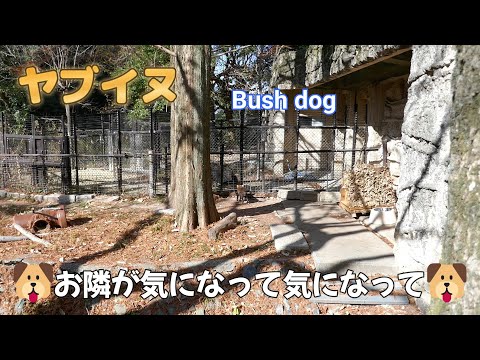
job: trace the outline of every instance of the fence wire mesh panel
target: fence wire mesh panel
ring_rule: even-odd
[[[153,195],[168,195],[171,173],[170,158],[170,113],[161,111],[151,112],[149,117],[144,119],[132,118],[127,112],[115,111],[110,113],[85,115],[73,114],[69,120],[64,116],[29,116],[23,120],[7,114],[1,114],[0,162],[2,170],[0,179],[2,188],[25,192],[44,192]],[[212,121],[210,126],[211,134],[211,162],[213,191],[232,192],[236,190],[236,185],[244,184],[249,192],[259,195],[275,192],[281,189],[338,190],[344,170],[352,169],[355,163],[365,162],[367,151],[376,150],[367,148],[368,136],[367,109],[345,108],[341,117],[320,115],[310,116],[298,113],[294,117],[283,117],[279,122],[275,114],[268,116],[263,113],[250,111],[246,117],[238,111],[233,119]]]

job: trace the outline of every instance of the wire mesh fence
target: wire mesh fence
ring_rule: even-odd
[[[126,112],[117,111],[103,114],[81,115],[73,114],[70,120],[62,116],[30,116],[22,121],[5,114],[1,118],[0,161],[1,169],[0,184],[2,188],[25,192],[43,192],[119,194],[168,194],[171,173],[170,158],[170,116],[168,112],[151,112],[149,117],[144,119],[132,119]],[[376,150],[367,148],[368,132],[367,116],[359,120],[356,112],[345,109],[345,119],[310,117],[297,114],[297,118],[284,124],[277,124],[273,118],[256,114],[246,117],[241,114],[237,119],[211,121],[211,159],[213,191],[235,191],[237,184],[246,185],[247,190],[255,194],[270,193],[283,189],[338,190],[343,171],[365,160],[367,151]]]

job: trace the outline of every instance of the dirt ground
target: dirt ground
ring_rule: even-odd
[[[52,243],[50,248],[28,240],[0,243],[0,314],[156,314],[160,315],[179,314],[420,314],[419,310],[413,304],[402,306],[379,306],[318,305],[302,297],[286,300],[283,296],[286,292],[283,276],[290,270],[311,272],[315,270],[313,260],[309,253],[276,253],[268,225],[282,223],[273,211],[284,208],[279,200],[272,198],[260,198],[245,204],[238,204],[233,197],[218,198],[217,207],[220,214],[224,216],[233,211],[237,213],[239,224],[236,228],[221,234],[218,240],[210,240],[207,236],[207,229],[199,229],[187,234],[175,231],[173,216],[158,214],[157,210],[166,207],[159,201],[146,198],[134,199],[99,196],[87,202],[77,203],[66,206],[69,227],[64,229],[50,229],[43,238]],[[224,294],[211,299],[198,292],[192,297],[181,295],[167,298],[143,299],[141,286],[137,285],[127,299],[122,294],[105,299],[102,295],[94,299],[83,299],[82,294],[76,298],[68,297],[59,298],[52,293],[49,298],[34,304],[20,302],[15,293],[13,279],[13,265],[21,259],[33,262],[51,262],[55,271],[70,263],[110,270],[116,276],[118,268],[135,269],[147,268],[166,272],[168,281],[172,271],[201,274],[206,269],[220,272],[225,278]],[[24,200],[2,199],[0,203],[0,236],[19,235],[11,225],[14,214],[42,208],[47,205]],[[252,277],[252,272],[280,271],[282,277],[271,282],[270,289],[279,291],[277,298],[270,298],[262,292],[262,280],[251,280],[252,286],[248,294],[241,298],[236,294],[242,289],[242,285],[228,286],[228,280],[238,277]],[[197,281],[187,280],[182,284],[185,289],[197,289]],[[200,268],[191,261],[211,261]]]

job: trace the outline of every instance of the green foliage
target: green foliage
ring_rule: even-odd
[[[127,46],[125,50],[128,54],[123,65],[115,69],[112,73],[112,77],[120,75],[131,69],[135,69],[139,75],[129,84],[128,91],[128,107],[130,111],[127,116],[130,118],[145,118],[149,116],[149,108],[152,104],[146,105],[143,103],[142,96],[151,88],[147,85],[149,79],[144,76],[144,69],[148,67],[159,67],[168,66],[170,62],[169,55],[163,51],[152,45]],[[153,109],[157,110],[165,106],[168,103],[162,98],[153,103]]]
[[[51,112],[55,109],[62,111],[63,105],[53,96],[46,97],[47,101],[40,107],[30,107],[27,101],[25,89],[19,86],[17,80],[27,66],[35,65],[40,69],[50,69],[77,68],[93,64],[99,65],[101,71],[94,86],[98,87],[100,80],[117,76],[133,68],[138,72],[139,76],[130,83],[128,89],[128,96],[129,102],[126,107],[130,110],[129,116],[139,118],[149,117],[149,109],[143,102],[141,96],[148,91],[147,79],[143,74],[144,68],[165,66],[169,65],[169,55],[152,45],[0,45],[0,111],[6,111],[24,119],[30,110]],[[95,111],[118,107],[112,101],[112,94],[107,95],[99,91],[95,91],[85,103],[79,104],[76,108],[83,108]],[[73,82],[59,81],[58,88],[55,92],[62,91],[69,91],[78,85]],[[154,110],[166,105],[161,99],[153,104]]]

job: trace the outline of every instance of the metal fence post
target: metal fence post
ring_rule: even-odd
[[[150,184],[149,191],[153,191],[150,197],[156,196],[156,179],[157,173],[156,168],[157,158],[157,154],[155,154],[155,128],[153,109],[153,105],[150,109],[150,145],[149,160],[148,158],[149,164],[149,178]]]
[[[355,93],[354,113],[354,125],[353,130],[352,149],[352,157],[351,168],[352,170],[355,164],[356,152],[356,141],[358,122],[358,107],[356,94]]]
[[[367,151],[366,151],[368,143],[368,104],[366,104],[365,107],[365,130],[364,149],[364,163],[367,163]]]
[[[166,145],[165,150],[165,164],[164,162],[165,170],[165,180],[166,196],[168,197],[169,194],[168,193],[169,189],[168,191],[169,180],[167,168],[168,168],[168,148]]]
[[[244,121],[245,111],[241,109],[240,114],[240,184],[243,185],[243,165],[244,145]]]
[[[224,173],[224,154],[225,150],[224,147],[223,128],[223,122],[224,121],[220,120],[220,130],[219,134],[220,148],[220,191],[223,191]]]
[[[76,192],[79,193],[79,169],[78,152],[78,148],[77,127],[77,122],[76,113],[73,113],[73,132],[74,140],[75,166],[76,188]]]
[[[297,111],[296,124],[296,154],[295,152],[296,160],[294,174],[294,190],[297,191],[298,189],[298,169],[299,157],[298,150],[299,152],[300,124],[299,120],[300,118],[300,113],[301,112]]]
[[[117,111],[117,132],[118,136],[117,141],[117,169],[118,191],[120,195],[122,192],[122,160],[121,155],[122,151],[121,130],[121,115],[120,111]]]
[[[153,198],[155,195],[155,189],[154,170],[154,158],[153,160],[154,155],[152,150],[149,150],[148,153],[149,176],[149,185],[148,189],[149,197]]]

